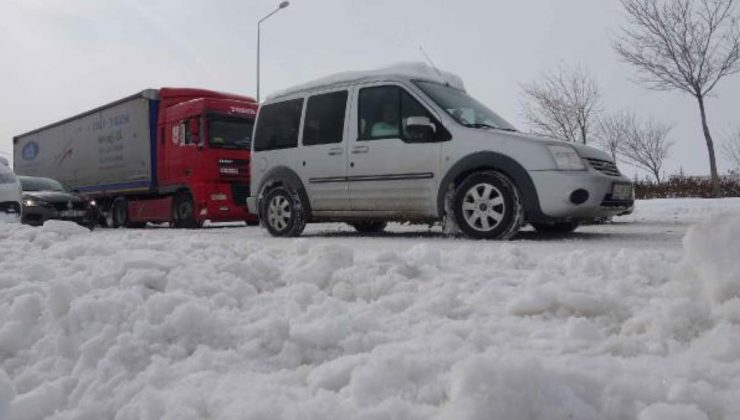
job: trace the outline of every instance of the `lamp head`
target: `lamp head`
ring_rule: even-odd
[[[282,9],[287,7],[291,4],[290,3],[289,1],[284,1],[279,4],[279,8]]]

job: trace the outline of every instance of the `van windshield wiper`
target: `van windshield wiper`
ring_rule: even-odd
[[[492,129],[505,131],[516,132],[517,130],[510,128],[505,128],[499,127],[484,123],[471,123],[469,124],[465,124],[466,127],[477,128],[488,128]]]

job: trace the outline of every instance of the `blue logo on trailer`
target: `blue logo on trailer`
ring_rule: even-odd
[[[22,158],[27,161],[34,160],[38,155],[40,147],[36,142],[31,141],[24,146],[22,150]]]

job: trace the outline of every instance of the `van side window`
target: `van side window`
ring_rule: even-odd
[[[391,138],[400,138],[401,133],[400,126],[400,88],[393,86],[383,86],[379,87],[365,88],[360,90],[359,99],[359,138],[362,140],[371,140]]]
[[[258,119],[254,142],[254,151],[264,151],[297,147],[301,116],[303,105],[303,99],[296,99],[283,102],[266,105],[262,107]]]
[[[407,92],[399,87],[393,86],[362,88],[359,95],[359,140],[373,140],[395,138],[410,141],[442,141],[449,140],[450,135],[438,121],[428,112],[426,108]],[[434,125],[436,132],[427,139],[420,139],[409,130],[408,121],[413,118],[418,121],[419,117],[425,118]]]
[[[346,107],[348,95],[348,91],[341,91],[313,96],[308,99],[303,132],[303,146],[341,143],[343,139],[344,126]]]

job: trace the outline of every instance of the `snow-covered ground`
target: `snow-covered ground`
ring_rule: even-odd
[[[668,200],[639,202],[637,212],[612,224],[583,227],[573,235],[547,239],[526,230],[511,242],[478,242],[444,237],[434,228],[394,226],[390,234],[362,237],[339,225],[310,226],[302,239],[271,239],[262,229],[241,227],[183,231],[153,228],[142,230],[86,230],[67,223],[49,223],[41,228],[0,224],[0,420],[299,419],[398,419],[553,420],[564,419],[715,420],[740,418],[740,200]]]

